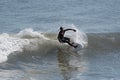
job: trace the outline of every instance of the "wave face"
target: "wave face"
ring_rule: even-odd
[[[94,32],[94,34],[92,33],[90,34],[88,34],[88,41],[89,39],[88,44],[89,44],[88,48],[92,50],[94,49],[95,50],[100,50],[98,51],[102,50],[100,51],[105,50],[119,50],[120,48],[120,35],[119,37],[120,33],[99,33],[95,34]]]

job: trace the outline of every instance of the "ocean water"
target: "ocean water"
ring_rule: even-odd
[[[119,80],[120,78],[120,20],[120,0],[0,0],[0,80]],[[75,38],[75,41],[81,45],[81,48],[75,49],[66,44],[58,43],[57,36],[60,26],[74,28],[78,31],[72,38]]]

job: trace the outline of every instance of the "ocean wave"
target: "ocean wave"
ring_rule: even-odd
[[[88,40],[88,45],[89,43],[88,48],[92,50],[94,49],[95,50],[102,50],[100,51],[104,50],[108,51],[106,50],[119,50],[120,48],[120,35],[119,37],[120,33],[118,32],[114,33],[95,33],[87,34],[89,42]]]
[[[36,49],[37,42],[38,44],[37,39],[39,42],[39,44],[44,42],[44,40],[48,40],[48,38],[44,37],[45,36],[41,33],[34,31],[31,29],[25,29],[16,34],[10,34],[4,33],[0,35],[0,63],[6,61],[8,58],[9,54],[13,53],[17,51],[17,52],[21,52],[26,48],[30,50],[32,50]],[[36,44],[34,44],[35,42]],[[29,48],[28,46],[29,44]]]
[[[10,34],[6,33],[0,34],[0,63],[6,61],[7,61],[9,55],[11,54],[15,54],[15,52],[31,51],[36,51],[40,52],[45,53],[52,51],[53,51],[59,48],[64,49],[65,49],[65,47],[69,45],[65,44],[60,44],[57,39],[57,34],[55,33],[43,33],[39,31],[34,31],[34,30],[30,28],[26,28],[28,29],[25,29],[21,31],[18,33],[14,34]],[[80,40],[84,42],[82,39]],[[81,42],[80,44],[83,46]]]
[[[25,53],[25,51],[30,52],[30,51],[39,52],[39,54],[42,53],[48,53],[53,52],[59,49],[66,51],[69,51],[68,47],[72,48],[70,46],[66,44],[62,44],[58,42],[57,38],[57,34],[55,33],[43,33],[39,31],[34,31],[33,29],[29,28],[23,30],[18,33],[14,34],[10,34],[6,33],[0,34],[0,63],[3,62],[7,61],[8,60],[8,56],[11,54],[15,54],[17,52],[21,53]],[[88,32],[86,37],[86,34],[82,32],[83,33],[78,33],[81,34],[82,35],[77,39],[79,42],[79,40],[83,42],[84,43],[85,41],[84,48],[87,43],[88,43],[88,45],[86,49],[89,49],[93,51],[94,50],[99,51],[108,50],[112,49],[110,50],[119,49],[120,47],[120,36],[119,38],[120,33],[99,33],[101,34],[95,33],[89,33],[88,35]],[[82,36],[83,35],[85,35],[85,37]],[[88,37],[88,41],[87,39]]]

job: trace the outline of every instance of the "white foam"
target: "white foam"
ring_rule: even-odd
[[[71,31],[67,31],[65,34],[66,36],[67,34],[68,38],[69,36],[72,41],[77,43],[81,45],[83,48],[87,46],[88,42],[88,39],[86,34],[78,29],[75,25],[71,24],[73,25],[69,25],[67,28],[71,28],[76,30],[76,32]]]
[[[44,38],[44,34],[43,36],[41,32],[33,31],[33,29],[31,28],[27,28],[21,31],[17,34],[19,37],[24,37],[28,38],[26,37],[33,38],[38,38],[49,39],[45,37]]]
[[[29,41],[27,39],[23,39],[25,40],[15,37],[11,37],[9,34],[5,33],[3,34],[1,34],[0,37],[0,63],[7,60],[7,56],[15,51],[22,51],[22,47],[25,45],[29,44]]]
[[[1,34],[0,37],[0,63],[6,61],[7,60],[9,55],[12,53],[16,52],[17,51],[22,52],[24,47],[27,46],[31,46],[32,50],[34,46],[35,49],[35,45],[33,46],[29,44],[36,42],[34,41],[36,41],[36,37],[37,38],[45,40],[48,40],[48,38],[47,38],[39,32],[35,31],[34,31],[31,29],[25,29],[21,31],[17,34],[12,35],[5,33]],[[22,38],[27,36],[32,37],[32,39],[24,38]]]

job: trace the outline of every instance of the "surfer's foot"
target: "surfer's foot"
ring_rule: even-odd
[[[73,45],[74,45],[74,42],[70,43]]]
[[[74,41],[73,43],[71,43],[74,48],[77,48],[78,46],[79,45],[74,45]]]
[[[72,46],[75,48],[77,48],[77,46]]]

